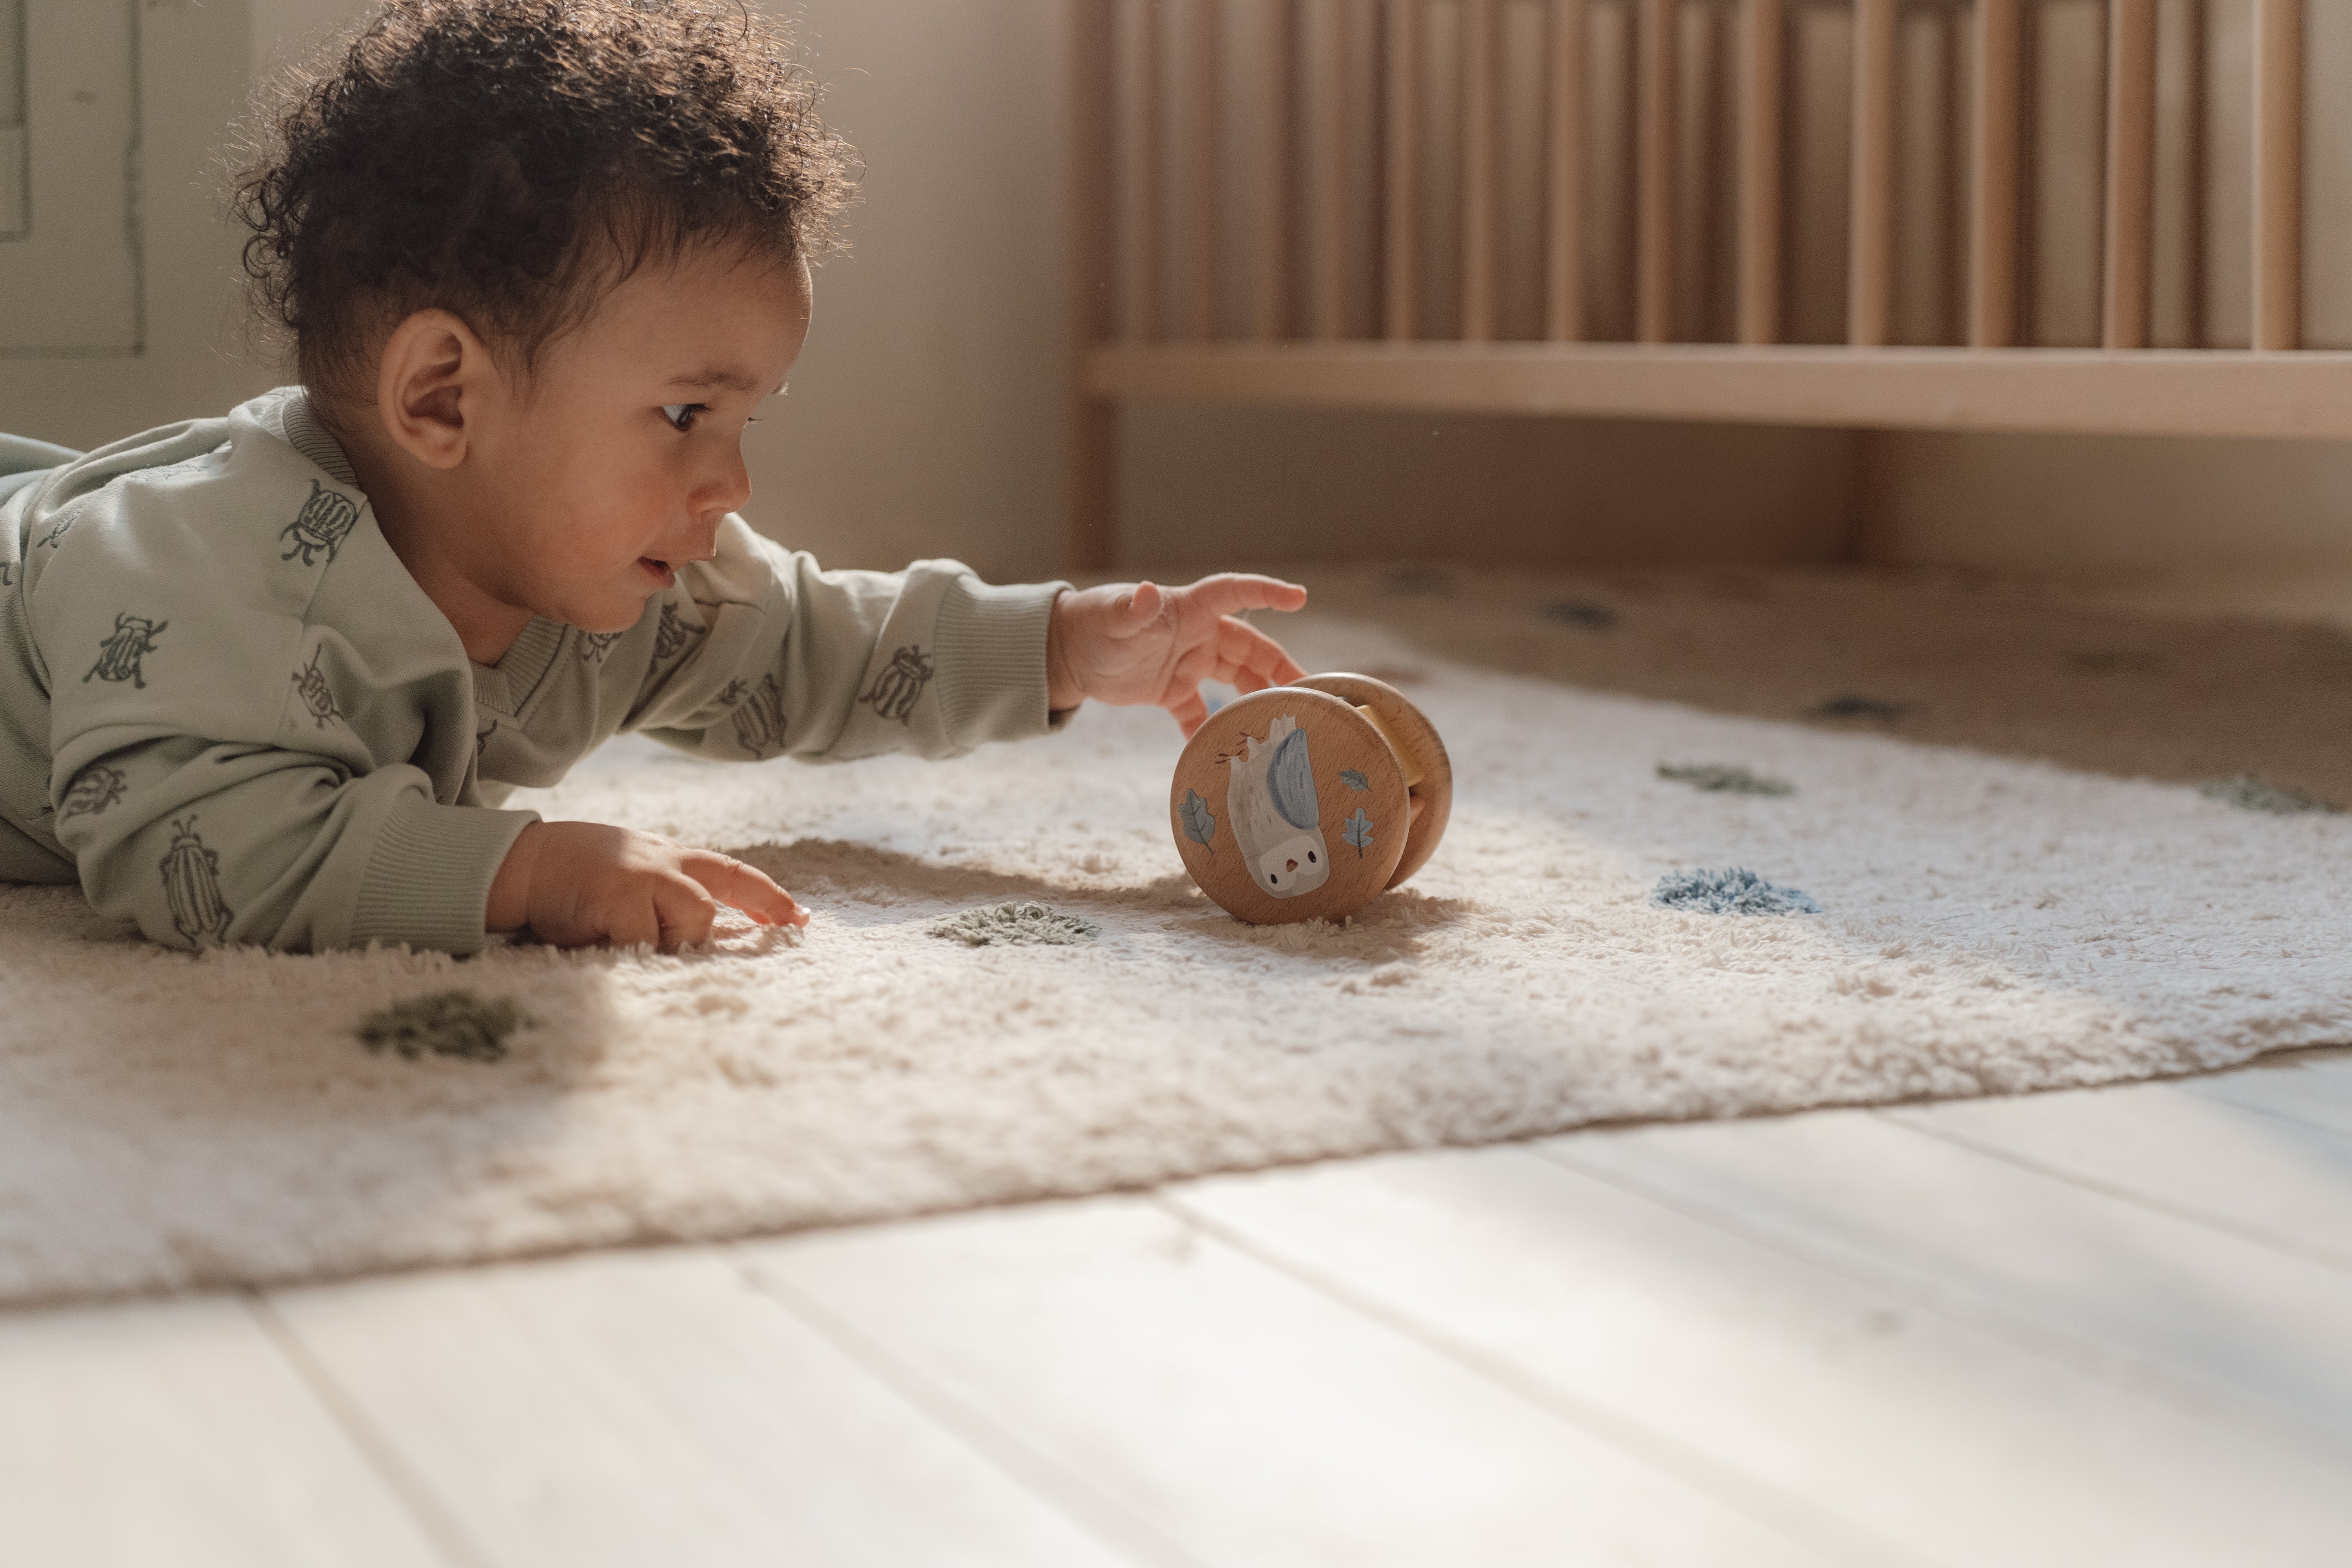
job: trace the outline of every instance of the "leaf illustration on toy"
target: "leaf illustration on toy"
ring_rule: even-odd
[[[1180,809],[1188,838],[1214,853],[1212,842],[1215,826],[1215,820],[1204,798],[1194,790],[1188,790]]]
[[[1344,769],[1339,774],[1340,781],[1354,792],[1360,793],[1368,791],[1370,787],[1370,781],[1361,772],[1354,769]]]
[[[1350,846],[1356,848],[1360,858],[1365,848],[1372,842],[1374,824],[1363,808],[1359,807],[1343,826],[1343,838]]]

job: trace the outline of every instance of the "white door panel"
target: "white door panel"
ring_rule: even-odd
[[[139,117],[136,24],[132,0],[0,0],[0,357],[137,353],[142,344],[136,196]]]

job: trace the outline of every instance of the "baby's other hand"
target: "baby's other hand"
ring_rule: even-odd
[[[805,926],[809,917],[778,884],[753,868],[715,852],[690,848],[656,835],[587,822],[530,824],[518,837],[493,882],[486,913],[486,930],[499,931],[528,928],[538,940],[562,947],[650,944],[667,952],[709,940],[721,900],[761,923]]]
[[[1306,672],[1274,639],[1236,617],[1243,611],[1263,608],[1294,612],[1307,602],[1306,588],[1271,577],[1221,573],[1180,588],[1163,589],[1149,582],[1063,592],[1055,604],[1048,645],[1049,702],[1058,711],[1089,697],[1114,704],[1154,703],[1169,710],[1188,737],[1206,720],[1208,710],[1197,688],[1203,679],[1224,681],[1247,693],[1301,679]]]

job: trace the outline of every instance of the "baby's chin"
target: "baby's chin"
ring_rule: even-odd
[[[661,589],[642,579],[615,585],[603,585],[603,592],[583,591],[562,595],[560,600],[532,606],[534,615],[595,635],[609,635],[631,630],[644,616],[646,604]]]

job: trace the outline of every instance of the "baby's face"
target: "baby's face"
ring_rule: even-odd
[[[471,548],[475,579],[504,602],[592,632],[621,631],[637,623],[647,597],[672,584],[679,564],[712,556],[719,521],[751,494],[740,444],[757,406],[782,389],[809,330],[810,288],[804,267],[696,253],[674,263],[643,268],[610,293],[583,325],[545,350],[528,387],[472,429],[470,461],[483,506],[468,510],[496,521]]]

